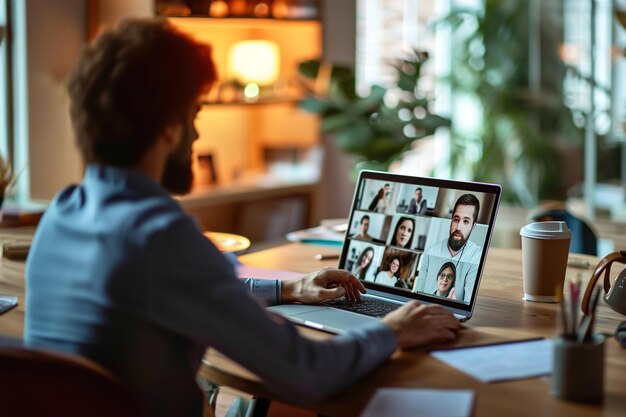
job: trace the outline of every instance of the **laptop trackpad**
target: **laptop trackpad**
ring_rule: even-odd
[[[335,333],[343,333],[349,330],[361,327],[370,323],[379,321],[379,319],[372,317],[332,308],[325,307],[312,311],[308,311],[293,315],[291,317],[304,324],[316,328],[320,328]]]

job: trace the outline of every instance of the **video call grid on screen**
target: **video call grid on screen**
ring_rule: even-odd
[[[349,221],[347,235],[339,266],[352,272],[371,289],[381,285],[388,291],[418,299],[438,298],[440,303],[462,308],[469,305],[475,295],[491,228],[495,220],[495,214],[499,200],[500,187],[496,185],[403,176],[367,171],[363,171],[356,189]],[[476,201],[479,207],[474,221]],[[452,212],[458,199],[459,203],[457,210]]]

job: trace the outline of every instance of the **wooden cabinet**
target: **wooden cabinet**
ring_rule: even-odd
[[[267,175],[254,178],[244,179],[232,184],[201,186],[197,187],[189,194],[179,199],[187,212],[194,216],[205,229],[215,231],[223,231],[244,235],[254,243],[261,241],[282,238],[287,232],[306,227],[317,221],[316,203],[319,185],[317,179],[299,178],[301,179],[288,178],[282,179]]]

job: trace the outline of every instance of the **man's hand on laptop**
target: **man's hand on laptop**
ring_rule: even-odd
[[[299,279],[291,280],[286,280],[282,282],[282,290],[281,303],[290,303],[297,302],[309,304],[337,298],[343,296],[350,300],[360,300],[360,293],[366,293],[365,288],[361,282],[350,273],[346,271],[332,268],[325,268],[321,270],[307,275]]]
[[[390,326],[396,334],[399,348],[409,348],[439,342],[446,342],[456,339],[458,332],[462,327],[461,323],[455,318],[453,314],[441,306],[432,304],[428,305],[423,305],[416,301],[411,301],[384,317],[383,322]]]

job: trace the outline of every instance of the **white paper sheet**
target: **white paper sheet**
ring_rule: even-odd
[[[488,382],[528,378],[552,374],[553,367],[553,339],[542,339],[541,340],[523,341],[510,343],[445,350],[431,352],[432,356],[466,373],[482,382]]]
[[[366,407],[360,417],[410,417],[414,416],[443,417],[467,417],[471,415],[474,396],[473,390],[445,390],[423,389],[393,388],[385,388],[377,391]]]

